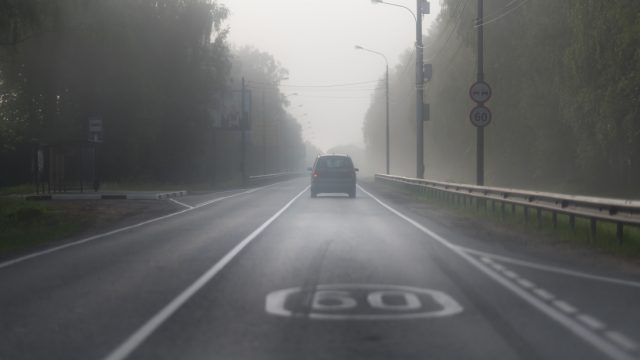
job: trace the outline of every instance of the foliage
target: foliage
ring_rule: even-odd
[[[103,180],[130,180],[160,182],[210,182],[223,170],[237,171],[240,136],[228,136],[230,143],[217,146],[211,123],[211,115],[220,109],[222,93],[241,88],[232,68],[236,60],[226,42],[227,28],[223,25],[229,11],[215,0],[64,0],[56,1],[34,0],[0,0],[0,162],[9,175],[1,177],[0,186],[30,181],[30,162],[35,146],[87,139],[89,117],[103,118],[104,142],[99,149],[99,169]],[[263,54],[254,65],[269,76],[278,76],[282,70],[268,54]],[[291,143],[299,142],[299,134],[294,131],[282,135]]]
[[[530,2],[522,1],[495,0],[485,3],[485,79],[492,85],[493,97],[487,104],[493,112],[493,121],[486,129],[486,183],[492,185],[536,188],[555,191],[584,192],[604,195],[639,196],[637,185],[640,179],[640,2],[629,0],[617,0],[608,2],[575,0],[562,1],[544,0]],[[476,51],[475,2],[471,0],[444,0],[442,13],[425,38],[425,63],[433,63],[434,77],[426,86],[425,101],[431,105],[431,119],[425,126],[426,177],[472,183],[475,179],[475,130],[469,122],[468,113],[475,104],[468,98],[468,88],[476,79]],[[415,93],[412,51],[408,51],[391,76],[391,115],[392,173],[415,176],[415,109]],[[384,148],[383,135],[382,100],[373,101],[365,122],[364,130],[369,158],[378,158]]]

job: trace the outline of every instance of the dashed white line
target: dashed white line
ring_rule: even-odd
[[[605,328],[605,325],[597,319],[594,318],[586,314],[580,314],[576,316],[578,320],[582,322],[588,326],[596,330],[600,330]]]
[[[526,279],[522,278],[521,278],[517,280],[517,281],[520,285],[526,288],[534,288],[535,286],[532,282]]]
[[[512,271],[508,270],[505,270],[501,272],[506,276],[512,279],[516,279],[520,277],[515,273]]]
[[[416,221],[405,215],[383,202],[358,185],[361,191],[385,208],[394,214],[403,219],[436,241],[464,259],[471,265],[484,273],[492,279],[546,315],[551,319],[560,324],[587,343],[613,359],[618,360],[631,360],[635,358],[627,352],[628,348],[621,347],[619,342],[612,343],[610,337],[606,338],[599,333],[594,332],[591,328],[585,326],[575,318],[561,311],[557,308],[533,295],[526,290],[486,265],[480,260],[472,256],[462,248],[452,243],[424,226]],[[534,292],[538,291],[543,289],[535,289]]]
[[[495,269],[499,271],[504,271],[505,269],[505,267],[497,263],[492,263],[491,266]]]
[[[577,309],[573,306],[566,302],[561,300],[557,300],[553,302],[554,306],[567,313],[572,314],[576,313]]]
[[[624,335],[620,333],[613,331],[607,331],[606,336],[611,340],[630,351],[637,350],[638,346],[635,342]]]
[[[543,289],[539,288],[535,289],[532,291],[538,296],[545,300],[552,300],[556,297],[554,295]]]
[[[619,285],[640,288],[640,282],[636,281],[615,278],[591,274],[559,267],[541,264],[533,262],[521,260],[505,256],[490,253],[469,248],[456,245],[460,250],[492,259],[496,259],[505,262],[536,269],[544,271],[557,273],[565,275],[599,281]]]

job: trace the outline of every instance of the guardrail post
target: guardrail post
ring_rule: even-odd
[[[540,208],[537,208],[536,211],[536,217],[538,229],[542,227],[542,222],[541,215],[542,212]]]
[[[623,240],[623,223],[616,223],[616,238],[619,244],[622,244]]]
[[[505,219],[505,202],[501,202],[501,218],[504,219]]]
[[[525,225],[526,224],[528,224],[529,211],[527,210],[529,210],[528,206],[523,206],[524,216]]]
[[[555,230],[557,227],[557,213],[556,211],[552,211],[552,225]]]
[[[569,221],[571,230],[574,231],[575,231],[575,215],[571,214],[569,216]]]
[[[596,234],[597,230],[597,223],[595,218],[591,218],[590,221],[590,231],[593,238],[595,239]]]
[[[512,215],[514,215],[515,217],[516,213],[516,206],[515,204],[511,204],[511,211]]]

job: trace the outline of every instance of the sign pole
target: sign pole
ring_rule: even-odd
[[[483,61],[483,52],[484,48],[483,43],[483,0],[478,0],[477,5],[477,48],[477,82],[484,82]],[[476,126],[477,136],[477,145],[476,149],[477,161],[476,163],[477,167],[477,171],[476,184],[480,186],[484,185],[484,126]]]
[[[243,186],[246,186],[247,182],[246,169],[246,131],[245,126],[247,119],[246,118],[248,114],[245,114],[245,80],[243,76],[242,80],[241,91],[241,117],[240,121],[241,141],[241,162],[240,160],[242,181]]]

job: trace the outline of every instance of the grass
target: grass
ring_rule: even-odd
[[[20,185],[7,187],[0,187],[0,197],[6,196],[17,195],[22,195],[34,193],[36,190],[34,185],[30,184],[24,184]]]
[[[70,213],[56,208],[45,202],[29,201],[18,198],[0,197],[0,204],[0,246],[0,254],[4,254],[35,246],[67,237],[79,231],[88,220],[88,215],[81,213]]]
[[[100,191],[145,191],[168,190],[185,190],[189,192],[216,191],[242,186],[240,181],[231,180],[226,182],[217,183],[214,185],[207,183],[182,183],[142,182],[130,181],[108,182],[101,183]]]
[[[616,239],[616,224],[597,220],[596,233],[592,233],[590,219],[575,217],[575,228],[571,228],[569,215],[557,214],[556,227],[553,226],[552,212],[542,210],[540,216],[540,223],[538,223],[537,209],[530,207],[525,217],[525,206],[505,204],[505,212],[501,211],[502,203],[498,201],[478,199],[467,196],[463,203],[462,196],[456,197],[438,190],[422,191],[413,189],[405,191],[411,192],[418,198],[467,216],[480,218],[495,224],[500,224],[521,232],[557,239],[572,246],[592,248],[604,253],[636,260],[640,258],[640,227],[625,226],[621,243]]]

